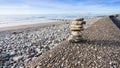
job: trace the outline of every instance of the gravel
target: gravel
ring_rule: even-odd
[[[91,26],[84,31],[83,30],[83,34],[84,40],[82,42],[78,43],[71,43],[67,41],[62,42],[62,43],[53,49],[45,53],[38,58],[36,59],[26,66],[26,67],[35,68],[120,68],[120,36],[120,32],[119,27],[118,29],[114,23],[113,23],[109,17],[105,17],[95,23]]]
[[[30,27],[28,31],[28,29],[20,32],[18,31],[15,32],[11,31],[4,35],[4,38],[3,35],[1,35],[0,40],[0,53],[3,54],[3,58],[7,58],[9,59],[5,62],[4,63],[3,65],[6,67],[6,66],[11,67],[11,66],[18,67],[18,68],[22,66],[21,65],[28,63],[32,60],[39,56],[43,53],[53,48],[54,46],[54,44],[60,44],[61,41],[65,40],[68,36],[70,32],[66,29],[69,27],[69,24],[62,24],[58,25],[51,25],[47,27],[38,27],[37,30],[34,30],[35,28],[31,30],[31,29]],[[12,64],[10,63],[12,62],[16,62],[13,64]],[[10,58],[12,58],[12,60],[10,61]],[[24,61],[19,61],[22,60]],[[4,31],[3,33],[5,33]]]
[[[61,24],[50,24],[46,26],[34,27],[23,29],[19,29],[7,31],[4,31],[0,32],[0,54],[2,58],[0,58],[0,63],[1,61],[0,65],[1,67],[16,68],[21,68],[25,66],[25,65],[29,63],[33,60],[34,60],[46,52],[52,49],[56,46],[60,44],[63,41],[67,39],[70,34],[70,32],[69,27],[70,23],[63,23]],[[89,23],[86,27],[91,25],[97,20],[101,18],[98,18],[93,21],[90,21],[94,19],[89,20],[90,19],[86,19],[86,21],[89,21]]]

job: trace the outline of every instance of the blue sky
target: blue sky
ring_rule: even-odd
[[[0,0],[0,14],[84,14],[82,15],[86,14],[87,15],[98,14],[102,15],[103,14],[111,14],[120,13],[120,0]]]

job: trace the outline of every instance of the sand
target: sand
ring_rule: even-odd
[[[63,24],[63,22],[49,22],[47,23],[42,23],[34,24],[30,24],[26,25],[28,24],[24,25],[13,26],[7,27],[0,27],[0,31],[15,30],[16,29],[24,29],[32,27],[45,26],[52,24]]]

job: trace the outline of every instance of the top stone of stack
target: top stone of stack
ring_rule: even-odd
[[[80,19],[76,19],[73,21],[83,21],[85,19],[83,18],[78,18]]]

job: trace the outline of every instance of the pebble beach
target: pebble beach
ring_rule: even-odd
[[[0,62],[1,60],[0,65],[4,65],[0,67],[15,68],[22,68],[27,64],[41,55],[46,52],[52,49],[56,46],[60,44],[63,41],[67,40],[68,36],[69,38],[70,33],[69,26],[71,22],[64,22],[60,23],[56,22],[54,23],[44,24],[40,24],[30,25],[30,27],[25,26],[12,28],[1,29],[0,34]],[[87,24],[85,25],[85,29],[92,25],[95,22],[101,18],[92,18],[90,19],[85,19],[85,20]]]
[[[63,42],[55,48],[43,54],[37,59],[36,59],[26,66],[26,68],[120,68],[120,35],[120,30],[118,25],[120,25],[120,20],[113,16],[110,17],[106,16],[108,17],[103,17],[103,18],[99,20],[91,26],[84,31],[83,30],[83,35],[82,35],[84,38],[81,42],[75,43],[70,42],[66,41]]]

